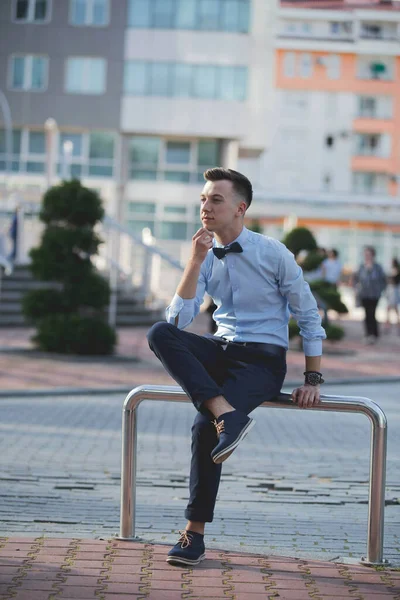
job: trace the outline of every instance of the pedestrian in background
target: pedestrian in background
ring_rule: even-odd
[[[386,291],[387,303],[387,316],[385,332],[389,333],[391,329],[390,314],[393,310],[395,314],[395,323],[397,326],[397,331],[400,335],[400,323],[398,306],[400,302],[400,266],[399,261],[395,258],[393,258],[391,267],[388,278],[388,283]]]
[[[342,269],[342,265],[338,257],[340,255],[336,249],[332,249],[328,251],[328,257],[323,261],[321,269],[322,279],[332,285],[336,289],[341,277]]]
[[[375,248],[371,246],[364,247],[364,260],[355,274],[353,278],[353,284],[356,290],[356,304],[363,307],[365,312],[365,318],[364,322],[366,339],[367,343],[371,344],[376,342],[379,336],[379,327],[376,318],[376,309],[381,296],[386,287],[386,277],[381,265],[375,262],[376,253]]]
[[[14,212],[11,223],[9,231],[9,236],[11,239],[12,247],[11,252],[9,255],[9,259],[13,264],[17,257],[18,234],[19,224],[19,207],[17,206]]]

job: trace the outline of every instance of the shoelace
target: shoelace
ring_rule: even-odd
[[[220,434],[225,431],[224,426],[224,422],[223,420],[219,422],[216,420],[214,420],[213,423],[216,429],[218,438],[219,438]]]
[[[180,535],[180,537],[178,541],[181,545],[182,549],[186,548],[191,545],[193,537],[192,535],[185,530],[181,531],[179,531]]]

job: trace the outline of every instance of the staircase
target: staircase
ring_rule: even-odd
[[[0,327],[32,326],[32,324],[26,321],[22,313],[21,303],[24,296],[28,291],[46,288],[50,287],[51,284],[34,280],[28,265],[16,265],[12,274],[7,276],[3,273],[1,278],[0,301]],[[139,290],[132,289],[128,292],[123,286],[119,286],[117,293],[117,302],[116,327],[131,326],[150,326],[156,321],[164,319],[164,312],[163,308],[150,308],[145,305],[144,299]]]

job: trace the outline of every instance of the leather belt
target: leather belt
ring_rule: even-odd
[[[237,345],[254,349],[259,350],[266,353],[273,354],[280,357],[284,359],[286,358],[286,349],[283,347],[275,344],[252,342],[238,342],[227,340],[224,338],[220,338],[229,344]]]

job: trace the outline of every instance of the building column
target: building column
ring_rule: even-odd
[[[224,168],[229,168],[237,171],[239,152],[239,140],[222,140],[221,145],[221,166]]]

